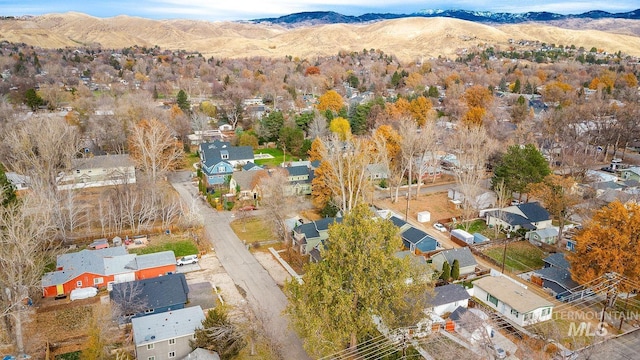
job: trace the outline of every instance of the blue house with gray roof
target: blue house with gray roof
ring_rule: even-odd
[[[418,254],[416,255],[433,252],[438,249],[440,246],[439,242],[425,232],[414,227],[410,227],[401,233],[401,237],[403,242],[404,247],[413,253]]]
[[[553,253],[544,259],[544,268],[535,271],[531,276],[531,282],[541,286],[546,289],[550,290],[555,295],[564,296],[568,296],[576,292],[582,291],[579,284],[572,279],[570,271],[570,264],[566,259],[564,253]]]
[[[216,140],[208,143],[202,143],[199,148],[201,163],[201,169],[205,176],[207,187],[224,184],[226,176],[232,176],[234,168],[243,166],[250,162],[254,162],[254,156],[252,146],[233,146],[228,142]]]

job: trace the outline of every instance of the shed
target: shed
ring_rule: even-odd
[[[483,235],[479,233],[474,233],[473,236],[474,238],[473,243],[476,244],[490,241],[490,239]]]
[[[417,218],[418,222],[424,223],[425,222],[429,222],[431,218],[430,213],[429,211],[423,211],[417,213]]]
[[[460,229],[453,229],[451,232],[451,239],[455,241],[456,240],[462,241],[465,244],[469,245],[474,243],[474,236],[464,230]]]

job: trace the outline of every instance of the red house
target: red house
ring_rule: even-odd
[[[56,271],[45,274],[42,279],[43,297],[50,297],[67,295],[77,288],[95,287],[99,289],[106,287],[110,284],[156,277],[175,272],[176,268],[175,256],[173,251],[168,251],[137,256],[136,254],[128,254],[124,246],[115,247],[96,250],[83,250],[79,252],[59,255],[57,259],[57,267]]]

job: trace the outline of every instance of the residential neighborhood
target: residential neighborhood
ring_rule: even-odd
[[[457,34],[470,46],[453,50],[452,56],[407,58],[378,49],[346,49],[329,56],[222,57],[193,51],[137,45],[114,50],[85,38],[74,47],[51,48],[0,39],[0,137],[0,283],[1,291],[0,354],[5,359],[400,359],[551,359],[608,358],[611,344],[633,342],[640,325],[639,278],[640,169],[638,59],[632,55],[600,49],[598,44],[553,44],[524,40],[493,44]],[[0,19],[21,24],[28,19]]]

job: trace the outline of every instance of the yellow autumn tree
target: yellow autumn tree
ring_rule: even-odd
[[[381,125],[375,130],[373,139],[380,137],[385,140],[384,145],[385,143],[387,153],[389,158],[392,159],[396,158],[400,151],[401,138],[397,131],[388,125]]]
[[[341,117],[337,117],[330,122],[329,129],[333,133],[337,134],[340,140],[344,141],[351,137],[351,129],[349,121],[346,119]]]
[[[571,275],[574,280],[582,284],[592,281],[608,273],[616,273],[630,279],[636,279],[640,278],[640,224],[640,205],[633,203],[623,204],[616,200],[596,212],[594,216],[575,237],[576,244],[575,252],[568,256],[571,266]],[[630,290],[626,282],[621,282],[619,290]]]
[[[559,80],[550,83],[546,85],[543,91],[543,95],[546,102],[550,102],[553,103],[558,102],[563,105],[567,105],[569,100],[573,94],[573,87],[569,84]]]
[[[319,111],[323,112],[327,110],[331,110],[332,112],[337,113],[344,105],[344,101],[342,97],[334,90],[329,90],[324,94],[319,97],[317,107]]]
[[[430,119],[435,117],[435,112],[433,111],[431,102],[423,96],[420,96],[415,99],[411,101],[409,108],[410,112],[412,116],[417,122],[418,126],[422,126]]]
[[[308,153],[310,162],[311,161],[321,161],[322,159],[322,155],[326,150],[323,142],[320,138],[316,138],[312,143],[310,149]]]
[[[493,99],[493,95],[491,93],[488,88],[480,85],[474,85],[466,90],[463,96],[464,99],[469,108],[479,107],[486,109],[491,103]]]
[[[484,119],[487,112],[483,107],[470,107],[462,117],[462,121],[466,126],[470,127],[475,126],[479,126],[483,125]]]
[[[638,86],[638,80],[634,73],[628,73],[622,76],[622,80],[626,85],[627,87],[634,88]]]

